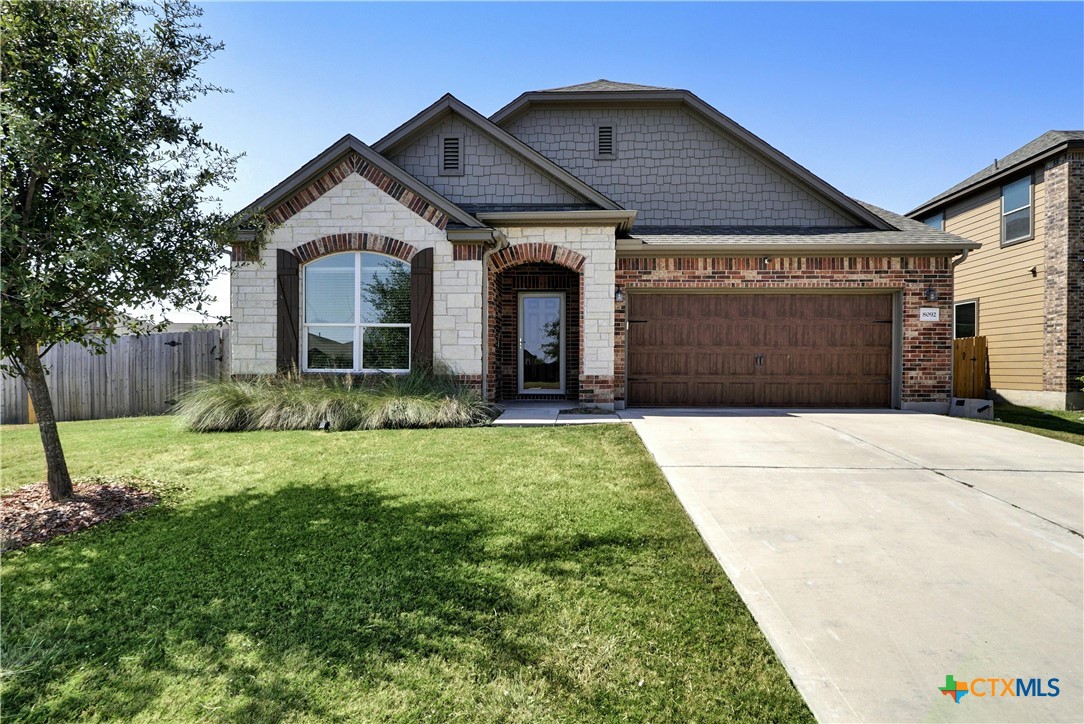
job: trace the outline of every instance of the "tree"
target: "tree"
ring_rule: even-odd
[[[233,180],[237,157],[202,137],[202,126],[183,114],[184,107],[198,97],[224,90],[198,79],[198,67],[223,47],[198,31],[201,11],[186,0],[163,0],[153,7],[124,0],[47,2],[7,0],[0,4],[0,29],[3,37],[0,94],[2,171],[0,177],[0,293],[4,305],[0,317],[0,345],[5,371],[22,376],[36,411],[48,469],[51,499],[64,500],[73,494],[40,355],[55,343],[77,341],[100,352],[124,327],[137,334],[146,331],[145,320],[130,318],[131,310],[171,306],[202,311],[211,300],[204,288],[222,269],[222,248],[235,239],[238,220],[219,211],[212,191]]]

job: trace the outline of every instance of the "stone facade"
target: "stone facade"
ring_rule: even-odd
[[[904,408],[946,412],[951,389],[952,326],[952,271],[950,257],[818,257],[766,258],[754,257],[671,258],[639,257],[617,259],[615,281],[624,292],[625,301],[615,303],[615,399],[620,403],[625,400],[626,311],[628,295],[638,290],[657,289],[719,290],[736,289],[768,289],[789,292],[830,289],[875,289],[902,294],[902,351],[899,378],[899,403]],[[919,322],[919,307],[937,307],[941,310],[939,322]],[[938,292],[939,301],[927,302],[923,294],[931,287]]]
[[[375,182],[352,170],[335,183],[301,205],[282,221],[258,259],[237,264],[231,275],[231,373],[238,375],[271,374],[276,371],[277,309],[276,284],[276,253],[280,248],[310,259],[316,250],[335,251],[334,240],[337,234],[360,241],[363,234],[381,238],[381,252],[395,254],[395,243],[417,250],[434,247],[434,267],[446,258],[450,264],[451,246],[441,225],[447,221],[441,212],[438,218],[416,203],[416,197],[402,195],[400,186],[387,186],[391,193],[380,188]],[[354,247],[347,240],[341,250]],[[302,274],[301,291],[304,295],[304,278]],[[472,372],[480,373],[480,363]],[[293,198],[306,198],[301,193]]]
[[[637,225],[854,226],[853,222],[707,126],[685,110],[678,108],[638,109],[554,109],[534,108],[511,120],[505,129],[624,207],[638,210]],[[613,125],[616,151],[614,159],[598,159],[594,154],[598,124]]]
[[[483,291],[483,269],[481,260],[456,258],[452,244],[445,239],[436,244],[434,252],[433,297],[434,357],[462,374],[480,379],[483,372],[483,342],[485,338]]]
[[[392,158],[397,165],[441,194],[461,205],[484,204],[583,204],[585,200],[557,183],[504,148],[480,134],[459,118],[451,117],[436,125]],[[448,135],[458,136],[462,139],[461,154],[463,174],[445,175],[440,174],[441,138]]]
[[[1044,391],[1064,394],[1068,403],[1081,397],[1081,377],[1084,373],[1084,261],[1084,153],[1077,152],[1059,156],[1046,164],[1045,171],[1047,194],[1045,213],[1044,279],[1043,378]]]

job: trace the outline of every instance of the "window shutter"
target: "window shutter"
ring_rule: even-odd
[[[426,365],[431,364],[434,356],[433,342],[433,251],[431,248],[419,251],[411,258],[411,333],[412,369],[419,364]]]
[[[442,170],[449,172],[457,172],[461,170],[461,143],[459,137],[451,136],[443,138]]]
[[[291,252],[279,249],[277,253],[277,355],[276,366],[279,371],[288,371],[299,365],[298,325],[299,321],[299,266],[297,258]]]

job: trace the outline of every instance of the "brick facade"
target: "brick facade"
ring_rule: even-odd
[[[1077,392],[1081,387],[1080,378],[1084,373],[1084,271],[1082,267],[1084,256],[1084,153],[1068,153],[1048,162],[1045,167],[1046,190],[1044,260],[1043,389],[1060,393]]]
[[[762,289],[777,290],[781,293],[831,289],[847,290],[874,289],[902,293],[903,308],[902,327],[903,340],[900,379],[900,404],[906,406],[947,405],[951,388],[952,326],[952,273],[950,257],[801,257],[767,258],[755,257],[671,258],[621,258],[617,260],[616,283],[624,292],[624,300],[637,290],[693,290]],[[625,401],[626,301],[615,302],[615,400]],[[939,322],[919,322],[919,307],[937,307],[941,310]],[[926,302],[925,291],[931,287],[937,292],[938,301]]]
[[[520,292],[563,292],[565,296],[565,393],[553,396],[577,401],[580,395],[581,303],[582,275],[572,270],[552,263],[522,263],[493,274],[490,289],[490,312],[491,338],[496,343],[489,349],[493,363],[493,391],[497,400],[546,398],[550,396],[537,394],[520,395],[518,388],[518,302]]]
[[[453,261],[481,261],[484,254],[484,246],[480,244],[471,244],[453,243],[452,248],[452,257]]]
[[[574,321],[578,329],[578,355],[575,368],[566,361],[566,389],[578,391],[564,396],[586,404],[613,405],[613,281],[615,250],[614,229],[610,227],[502,227],[501,231],[511,243],[505,248],[488,256],[487,264],[489,328],[488,332],[489,350],[495,350],[501,340],[493,324],[506,310],[495,303],[501,274],[522,264],[537,263],[565,268],[575,272],[579,280],[577,307],[566,301],[566,324],[570,330]],[[498,357],[491,351],[487,356],[487,388],[492,398],[499,394]],[[509,321],[497,323],[515,325],[515,306]],[[570,346],[571,334],[566,330],[566,345]]]

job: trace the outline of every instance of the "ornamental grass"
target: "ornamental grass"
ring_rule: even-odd
[[[200,383],[181,397],[174,411],[186,429],[199,432],[274,430],[354,430],[467,427],[485,425],[498,415],[499,408],[483,399],[475,390],[459,381],[448,370],[435,366],[416,369],[407,374],[325,375],[302,375],[296,372],[280,375]]]

